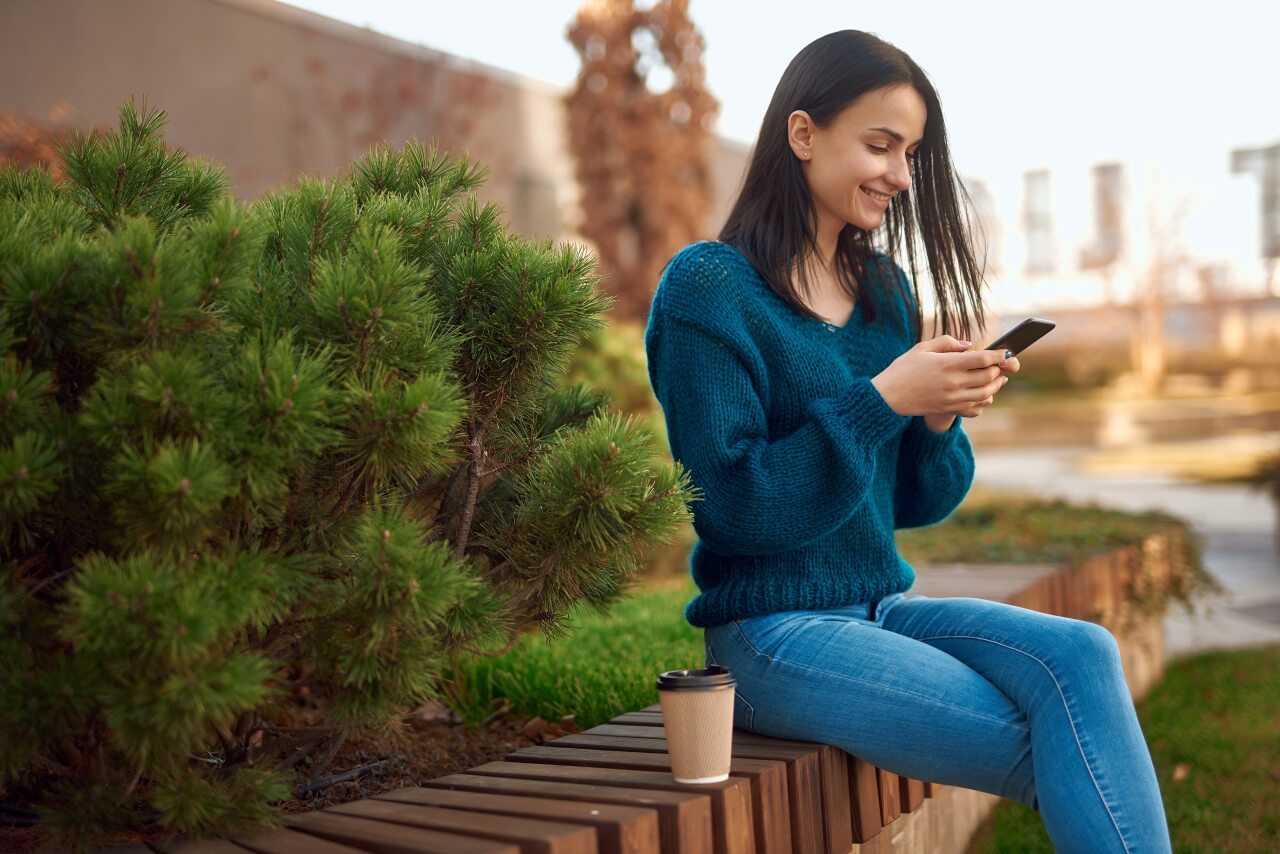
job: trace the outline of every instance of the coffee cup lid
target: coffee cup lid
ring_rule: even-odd
[[[737,681],[727,667],[717,664],[712,664],[705,668],[693,668],[667,671],[660,674],[656,683],[659,690],[704,690],[734,685]]]

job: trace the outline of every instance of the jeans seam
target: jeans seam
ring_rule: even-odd
[[[884,685],[828,671],[798,662],[760,652],[745,636],[735,622],[735,628],[755,655],[767,658],[771,662],[775,661],[819,673],[834,679],[850,682],[858,685],[883,690],[887,689]],[[1030,731],[1028,727],[986,715],[933,698],[918,694],[901,688],[894,687],[888,689],[902,695],[912,697],[979,718],[1024,731]]]
[[[1068,702],[1055,674],[1037,655],[1008,644],[988,638],[966,635],[944,635],[918,638],[923,641],[942,639],[963,639],[983,641],[1004,647],[1024,655],[1035,661],[1049,674],[1062,701],[1078,750],[1101,801],[1116,831],[1125,852],[1130,852],[1129,847],[1104,794],[1103,794],[1082,746],[1074,719]]]

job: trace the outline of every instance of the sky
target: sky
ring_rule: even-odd
[[[922,67],[940,95],[954,164],[962,177],[980,179],[990,188],[1002,219],[1018,219],[1025,169],[1049,168],[1059,252],[1070,258],[1092,233],[1091,164],[1123,160],[1134,192],[1149,201],[1158,216],[1186,203],[1183,238],[1189,251],[1202,260],[1231,263],[1243,286],[1261,276],[1258,177],[1230,174],[1230,150],[1280,143],[1280,99],[1276,95],[1280,2],[1220,0],[1211,4],[1156,3],[1149,0],[1072,0],[1068,3],[920,0],[876,3],[739,0],[691,0],[690,16],[704,38],[707,86],[721,103],[716,132],[751,145],[779,77],[795,53],[817,37],[847,27],[871,32],[903,49]],[[580,60],[564,34],[581,0],[401,0],[290,0],[293,5],[565,88],[574,84]]]

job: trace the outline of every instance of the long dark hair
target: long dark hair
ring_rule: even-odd
[[[983,326],[982,274],[974,257],[968,213],[958,202],[958,195],[972,203],[951,165],[939,98],[923,71],[905,52],[874,35],[856,30],[841,30],[819,38],[801,50],[785,70],[768,106],[740,193],[717,239],[743,253],[777,294],[802,314],[821,320],[800,301],[789,273],[795,264],[817,253],[815,204],[800,164],[788,142],[787,118],[794,110],[805,110],[819,127],[829,126],[846,106],[865,93],[896,85],[910,85],[919,93],[928,109],[923,141],[918,145],[910,192],[894,194],[880,230],[887,232],[883,247],[874,246],[872,233],[847,223],[838,236],[835,266],[842,287],[856,298],[868,320],[875,320],[878,295],[872,291],[866,265],[878,248],[900,265],[898,248],[904,237],[917,339],[923,330],[916,265],[916,228],[921,232],[935,295],[935,317],[942,333],[967,339]],[[805,295],[811,293],[806,263],[800,263],[798,272]],[[896,281],[890,275],[879,281]]]

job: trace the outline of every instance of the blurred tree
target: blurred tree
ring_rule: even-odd
[[[224,172],[162,145],[163,113],[140,114],[128,103],[118,133],[77,135],[63,148],[68,180],[55,182],[46,170],[0,170],[0,653],[0,783],[9,797],[39,803],[56,845],[83,848],[109,841],[110,832],[153,818],[167,831],[201,834],[269,822],[291,768],[315,778],[353,728],[394,727],[408,707],[442,695],[438,681],[448,655],[496,654],[530,628],[559,635],[569,608],[580,600],[605,613],[639,569],[637,554],[681,531],[692,489],[681,467],[664,464],[650,432],[606,408],[608,395],[555,385],[580,341],[600,326],[606,302],[584,251],[505,235],[496,209],[467,194],[482,181],[482,171],[417,144],[375,149],[336,182],[309,179],[244,209],[227,194]]]
[[[583,60],[575,89],[567,97],[570,145],[582,191],[582,233],[596,245],[605,277],[603,284],[616,298],[614,313],[625,319],[645,318],[664,263],[683,245],[704,235],[713,192],[707,159],[718,102],[706,91],[702,61],[703,40],[688,17],[688,0],[661,0],[647,10],[636,10],[634,0],[592,0],[583,6],[566,33]]]
[[[1131,360],[1146,395],[1157,396],[1163,389],[1168,371],[1169,354],[1165,331],[1165,315],[1169,292],[1179,273],[1192,260],[1183,236],[1183,226],[1192,208],[1192,200],[1187,194],[1181,193],[1170,199],[1162,197],[1157,182],[1152,188],[1146,206],[1148,261],[1136,293],[1137,325],[1131,344]]]
[[[47,166],[55,177],[61,177],[63,173],[63,163],[57,151],[57,145],[67,137],[69,131],[64,128],[57,128],[23,119],[12,112],[0,114],[0,166],[11,165],[18,168],[25,168],[40,165]]]

